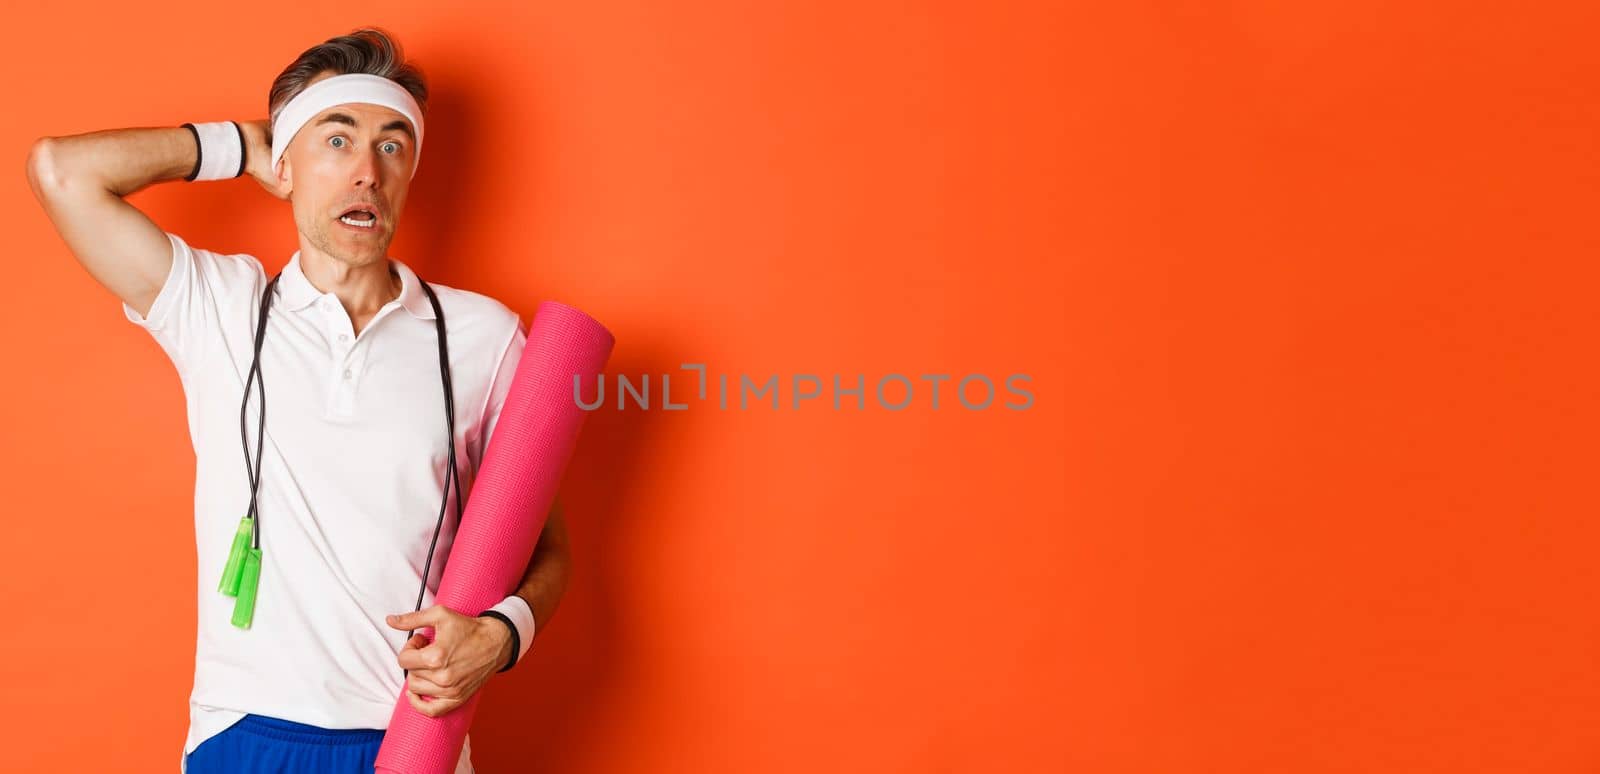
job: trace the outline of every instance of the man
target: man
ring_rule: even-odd
[[[488,296],[432,284],[446,323],[455,437],[448,442],[434,300],[408,265],[387,255],[418,162],[428,87],[382,30],[362,29],[306,50],[277,77],[269,94],[269,120],[113,130],[38,140],[27,163],[31,186],[68,247],[92,276],[122,300],[126,318],[150,332],[180,372],[196,459],[195,521],[200,580],[196,669],[181,771],[369,771],[401,690],[416,710],[435,717],[453,710],[526,651],[553,613],[565,586],[569,561],[560,505],[553,508],[518,590],[490,611],[454,611],[432,603],[455,533],[458,502],[447,483],[451,443],[462,452],[456,473],[460,491],[469,491],[523,350],[526,332],[515,312]],[[222,179],[247,173],[292,207],[300,244],[273,287],[258,362],[256,325],[269,278],[259,259],[206,251],[159,227],[122,198],[157,181]],[[261,553],[252,606],[217,588],[237,534],[252,534]],[[455,771],[472,772],[468,742]],[[434,626],[435,642],[406,633]],[[263,414],[266,383],[271,383],[271,418]],[[413,612],[425,584],[424,609]],[[259,376],[254,399],[245,390]]]

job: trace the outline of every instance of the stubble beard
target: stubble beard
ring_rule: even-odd
[[[323,253],[341,262],[351,266],[363,266],[386,259],[388,247],[392,239],[392,233],[385,233],[370,241],[368,250],[351,249],[348,245],[341,244],[334,233],[331,224],[317,221],[307,232],[308,240]]]

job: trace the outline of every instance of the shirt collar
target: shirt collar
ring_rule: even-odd
[[[291,310],[298,310],[307,307],[325,294],[309,282],[301,268],[300,251],[296,251],[283,269],[278,285],[279,300],[273,302]],[[434,311],[421,286],[419,278],[409,266],[398,260],[389,257],[390,264],[400,276],[402,284],[399,300],[406,310],[419,319],[435,320]]]

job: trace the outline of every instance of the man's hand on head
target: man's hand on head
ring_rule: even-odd
[[[271,127],[268,120],[237,121],[244,137],[246,157],[246,172],[271,194],[280,199],[287,199],[289,194],[278,182],[277,178],[270,165],[271,149]]]
[[[435,630],[432,644],[420,633],[413,634],[397,656],[399,666],[409,671],[406,681],[406,695],[412,706],[420,712],[431,717],[444,715],[462,705],[484,685],[510,658],[511,634],[502,622],[489,618],[465,616],[438,604],[424,610],[387,617],[387,623],[393,628],[404,631],[430,626]]]

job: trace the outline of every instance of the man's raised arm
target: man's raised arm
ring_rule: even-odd
[[[196,164],[198,153],[194,136],[189,129],[181,126],[169,128],[134,128],[105,130],[70,136],[41,138],[33,144],[26,167],[30,186],[70,250],[97,281],[142,315],[147,315],[171,268],[172,248],[163,230],[123,198],[156,182],[186,178]],[[271,145],[266,121],[238,122],[245,139],[248,172],[279,199],[285,197],[265,168]]]

